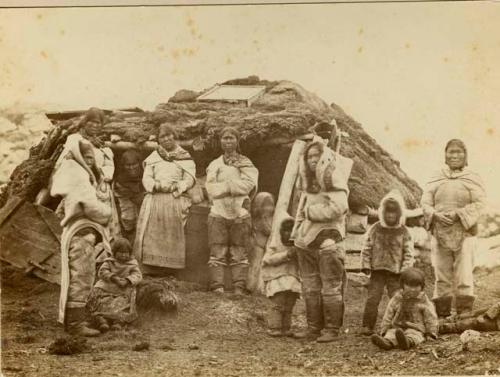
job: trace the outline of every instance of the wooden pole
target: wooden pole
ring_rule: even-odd
[[[300,158],[307,142],[300,140],[296,140],[293,145],[290,153],[283,177],[281,183],[278,197],[275,208],[275,215],[273,218],[271,233],[266,247],[274,246],[279,240],[279,229],[280,213],[288,212],[288,209],[298,174]]]

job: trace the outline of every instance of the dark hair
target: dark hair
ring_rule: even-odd
[[[95,228],[91,227],[86,227],[77,231],[75,235],[81,237],[83,237],[89,234],[93,234],[96,238],[96,244],[102,241],[102,236]]]
[[[132,252],[132,247],[129,241],[125,238],[121,237],[117,237],[112,241],[111,248],[113,255],[114,255],[118,252],[126,252],[129,254],[133,253]]]
[[[306,186],[305,188],[307,192],[311,193],[315,193],[319,192],[319,185],[316,181],[316,172],[310,170],[308,164],[307,160],[309,151],[314,147],[318,148],[322,154],[324,149],[322,142],[313,142],[308,145],[305,149],[303,156],[304,163],[305,167],[305,175],[306,183],[305,181]]]
[[[413,268],[408,268],[401,273],[400,280],[400,284],[402,288],[406,283],[406,285],[411,286],[420,286],[423,290],[425,286],[425,277],[424,273],[420,270],[412,267]]]
[[[467,149],[464,142],[462,140],[458,139],[452,139],[448,141],[445,147],[445,151],[446,151],[453,145],[459,146],[461,148],[466,152]]]
[[[222,139],[222,138],[225,133],[229,133],[236,137],[236,138],[239,142],[240,136],[240,134],[238,130],[234,127],[230,126],[227,126],[223,128],[220,134],[220,138]]]
[[[284,220],[283,220],[280,225],[280,231],[285,230],[289,230],[293,229],[294,225],[294,219],[292,218],[288,218]]]
[[[333,126],[329,123],[328,123],[324,121],[317,123],[313,128],[313,132],[319,136],[324,139],[329,139],[331,138]]]

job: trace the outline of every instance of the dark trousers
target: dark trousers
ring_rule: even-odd
[[[343,295],[347,279],[342,256],[343,252],[341,244],[337,244],[334,249],[328,250],[308,249],[297,249],[297,253],[305,303],[308,326],[312,331],[321,331],[323,328],[335,330],[339,330],[343,323],[344,305]]]
[[[268,313],[268,325],[269,329],[286,331],[290,330],[291,326],[291,321],[293,309],[297,299],[299,295],[297,293],[290,291],[282,291],[284,292],[279,292],[269,298],[273,304]]]
[[[395,293],[400,287],[399,276],[401,275],[383,270],[377,270],[372,272],[368,286],[368,297],[365,306],[363,318],[363,327],[374,328],[378,317],[378,307],[384,293],[384,289],[386,286],[389,297],[392,298]]]

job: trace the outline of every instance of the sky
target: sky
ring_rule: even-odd
[[[500,2],[408,3],[238,6],[28,9],[0,9],[0,107],[36,105],[52,109],[83,109],[93,106],[108,108],[139,106],[149,111],[181,89],[200,90],[232,78],[254,75],[271,80],[285,79],[297,82],[329,103],[336,103],[363,125],[366,131],[397,159],[408,174],[422,184],[432,172],[442,165],[446,140],[457,137],[464,139],[469,149],[469,165],[483,176],[491,202],[497,207],[500,203],[500,174],[495,171],[500,161]]]

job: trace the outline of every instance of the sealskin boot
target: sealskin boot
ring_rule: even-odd
[[[244,295],[246,294],[246,280],[248,272],[248,264],[236,264],[231,266],[232,283],[233,285],[235,294]]]
[[[282,314],[282,330],[283,336],[289,337],[293,337],[294,335],[291,329],[292,319],[293,308],[294,308],[297,298],[298,297],[294,294],[289,294],[286,298],[285,302],[285,306],[284,310]]]
[[[396,339],[398,344],[399,348],[403,350],[407,350],[414,346],[414,344],[412,340],[407,337],[403,330],[398,328],[395,332]]]
[[[442,334],[447,334],[456,333],[460,332],[458,330],[455,322],[444,322],[439,324],[439,333]]]
[[[475,296],[459,295],[455,297],[455,305],[457,314],[462,314],[460,313],[468,312],[472,310],[475,299]]]
[[[386,350],[390,350],[395,347],[393,345],[388,339],[387,339],[377,334],[373,334],[371,337],[371,340],[373,344],[382,349]]]
[[[107,332],[110,328],[109,325],[104,317],[100,316],[99,315],[96,319],[97,325],[98,328],[101,333]]]
[[[445,318],[451,315],[451,310],[453,297],[451,296],[443,296],[441,297],[435,298],[432,300],[434,303],[438,317],[443,318]]]
[[[268,323],[268,328],[267,333],[269,336],[276,337],[281,337],[282,335],[282,313],[278,307],[274,307],[269,310],[267,321]]]
[[[326,343],[338,340],[339,331],[342,326],[343,322],[344,310],[344,306],[341,296],[323,296],[324,330],[323,328],[322,334],[316,341],[319,343]]]
[[[293,337],[294,335],[291,329],[292,313],[287,311],[283,313],[282,314],[282,332],[283,336],[289,337]]]
[[[304,339],[308,341],[313,341],[317,339],[321,334],[321,330],[324,326],[323,318],[322,301],[321,296],[319,293],[315,294],[309,294],[304,296],[306,307],[306,315],[308,327],[306,330],[294,333],[294,337],[298,339]]]
[[[210,286],[210,290],[218,292],[221,291],[223,294],[224,290],[224,265],[216,264],[218,265],[209,265]]]
[[[71,334],[86,337],[93,337],[97,336],[101,334],[99,330],[94,329],[90,328],[87,322],[85,322],[85,308],[66,308],[66,331]]]

